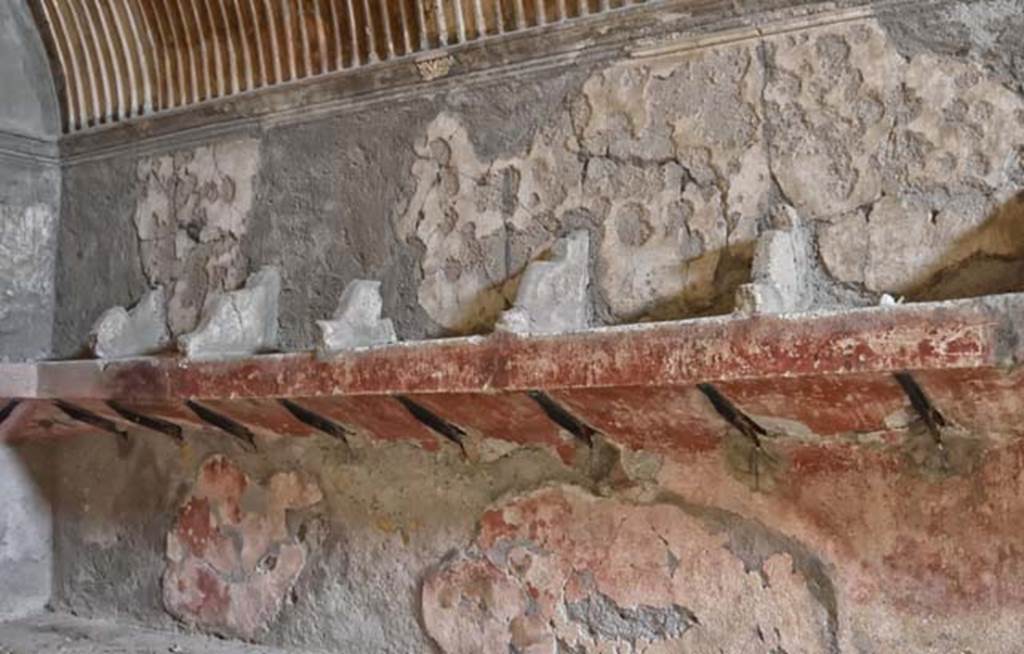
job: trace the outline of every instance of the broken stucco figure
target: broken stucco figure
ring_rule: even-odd
[[[789,313],[809,310],[813,303],[809,266],[813,255],[808,235],[794,209],[787,206],[776,212],[774,228],[765,231],[759,238],[755,247],[751,273],[752,282],[738,287],[736,295],[736,312],[742,314],[777,313]]]
[[[319,332],[318,341],[318,350],[322,353],[330,353],[355,348],[394,342],[398,339],[391,319],[382,318],[383,301],[380,292],[381,282],[369,280],[352,280],[344,290],[332,320],[316,321]]]
[[[311,508],[324,498],[316,483],[295,471],[275,473],[263,484],[253,482],[246,473],[225,457],[217,455],[203,463],[191,495],[180,508],[175,526],[167,537],[167,565],[163,585],[165,606],[172,615],[183,621],[222,635],[253,638],[275,618],[306,563],[306,547],[297,535],[296,512]]]
[[[551,248],[553,260],[532,262],[524,273],[518,289],[514,308],[503,313],[498,324],[499,329],[526,334],[545,334],[575,331],[587,328],[591,321],[591,306],[588,293],[590,281],[589,264],[589,234],[583,230],[578,230],[558,241]]]
[[[165,292],[162,286],[150,291],[130,310],[123,307],[114,307],[105,312],[94,325],[89,338],[91,348],[96,357],[103,359],[121,358],[154,354],[163,350],[172,342],[168,327],[165,305]]]
[[[275,267],[267,266],[249,277],[244,288],[231,292],[215,294],[207,301],[200,324],[194,332],[184,335],[178,339],[179,348],[188,358],[213,358],[225,356],[244,356],[273,350],[276,346],[278,327],[278,306],[281,283],[280,271]]]

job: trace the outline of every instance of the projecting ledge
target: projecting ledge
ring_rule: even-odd
[[[8,413],[7,437],[33,435],[72,423],[108,431],[139,425],[179,437],[183,427],[212,425],[250,442],[259,431],[299,435],[312,432],[344,433],[354,428],[385,439],[411,438],[432,446],[473,433],[515,440],[527,432],[553,443],[569,432],[583,443],[599,432],[624,441],[674,439],[718,431],[733,418],[750,418],[766,429],[817,437],[884,432],[892,427],[892,416],[902,411],[937,411],[943,421],[974,430],[1013,432],[1019,422],[1022,379],[1018,369],[1024,293],[963,300],[777,316],[723,317],[594,329],[564,334],[526,337],[508,334],[383,345],[321,359],[310,353],[277,354],[206,362],[162,356],[113,361],[75,361],[0,366],[0,397],[15,398],[0,405]],[[36,406],[35,430],[24,415]],[[39,417],[55,411],[62,421]]]

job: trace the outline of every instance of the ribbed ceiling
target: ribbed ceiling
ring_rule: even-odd
[[[35,0],[64,82],[65,131],[70,132],[314,76],[329,73],[607,11],[643,0]]]

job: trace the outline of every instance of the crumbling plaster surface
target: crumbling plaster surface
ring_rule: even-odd
[[[419,621],[420,580],[455,544],[470,541],[477,519],[490,503],[507,494],[523,492],[547,480],[586,484],[586,476],[547,451],[519,448],[490,463],[466,463],[459,448],[448,444],[432,454],[410,443],[382,444],[352,433],[346,443],[324,436],[285,439],[258,437],[256,454],[224,434],[189,429],[183,446],[161,434],[131,431],[126,438],[104,435],[60,443],[54,466],[61,482],[57,497],[57,576],[52,606],[81,616],[114,618],[151,627],[189,625],[204,631],[317,651],[430,652],[431,644]],[[89,471],[108,470],[101,478]]]
[[[515,274],[556,234],[580,220],[594,230],[597,243],[595,294],[605,322],[675,317],[728,309],[732,289],[748,275],[753,241],[768,221],[770,207],[789,202],[814,229],[821,265],[834,282],[821,287],[818,304],[858,304],[884,293],[931,298],[1018,288],[1024,219],[1019,192],[1024,176],[1024,99],[974,62],[925,52],[906,59],[876,21],[866,20],[651,60],[624,62],[591,76],[563,113],[540,132],[524,156],[483,161],[474,152],[474,140],[452,114],[438,116],[417,148],[417,193],[401,218],[402,232],[427,244],[418,299],[432,319],[454,332],[487,328],[496,308],[506,303]],[[504,193],[504,208],[493,199]]]
[[[150,286],[164,285],[168,290],[168,318],[172,335],[176,336],[194,329],[207,296],[212,292],[235,289],[245,281],[249,269],[240,245],[248,229],[253,200],[253,183],[259,160],[259,141],[246,139],[141,159],[137,165],[137,187],[139,194],[134,219],[143,271]]]
[[[474,548],[447,561],[425,579],[423,594],[424,619],[427,630],[445,653],[517,652],[707,652],[836,651],[831,615],[836,600],[826,578],[807,578],[822,574],[819,562],[794,559],[805,555],[781,550],[753,563],[729,549],[728,535],[718,526],[713,526],[671,504],[639,505],[590,495],[574,488],[549,488],[495,507],[483,516]]]
[[[75,164],[68,170],[58,258],[58,343],[73,352],[95,317],[110,305],[131,303],[156,276],[198,301],[214,287],[206,267],[222,258],[176,254],[198,207],[216,224],[231,275],[273,263],[283,267],[282,332],[284,347],[312,347],[314,321],[329,316],[349,279],[380,279],[386,314],[405,338],[488,329],[514,296],[517,277],[526,264],[571,230],[587,229],[592,238],[592,299],[601,322],[624,322],[729,310],[735,288],[748,281],[754,239],[791,205],[815,255],[809,274],[818,304],[874,303],[883,292],[925,299],[1020,288],[1024,120],[1021,75],[1006,33],[1020,2],[948,4],[928,14],[860,20],[653,57],[640,57],[421,96],[187,150]],[[548,450],[494,443],[495,456],[470,464],[453,445],[430,453],[410,443],[343,443],[326,437],[260,440],[254,455],[221,434],[189,431],[184,446],[149,432],[57,443],[55,607],[167,627],[175,621],[268,644],[372,652],[647,652],[740,650],[758,652],[1007,652],[1018,646],[1024,573],[1019,560],[1021,450],[1017,443],[968,434],[967,460],[942,473],[923,465],[910,448],[861,436],[824,441],[808,433],[767,443],[773,458],[756,485],[736,463],[750,454],[724,426],[720,446],[630,451],[602,442],[565,461]],[[179,565],[213,566],[211,553],[180,558],[182,511],[206,492],[201,470],[216,460],[257,486],[300,477],[310,494],[289,512],[271,546],[305,553],[266,594],[254,579],[270,569],[245,568],[237,601],[205,613],[206,590],[179,603],[163,584]],[[265,552],[262,527],[248,532],[222,520],[210,536],[221,547]],[[215,200],[185,192],[179,204],[158,180],[191,176],[217,191]],[[157,248],[139,238],[150,208],[169,206],[166,236]],[[227,206],[221,193],[223,175],[252,184],[246,203]],[[242,507],[254,524],[281,526],[262,502]],[[172,319],[187,323],[192,304],[182,302]]]
[[[96,314],[143,270],[146,281],[175,287],[169,316],[176,331],[187,328],[208,291],[238,285],[247,270],[273,263],[283,268],[282,341],[284,348],[313,347],[313,321],[329,316],[344,286],[354,278],[381,279],[386,314],[405,338],[488,331],[513,298],[519,274],[560,236],[580,227],[591,231],[595,315],[604,324],[728,312],[735,289],[749,280],[753,242],[781,205],[792,205],[809,230],[817,305],[873,304],[882,293],[926,299],[1011,290],[1020,287],[1024,119],[1024,101],[998,44],[1010,2],[990,2],[987,10],[950,5],[905,18],[861,19],[656,56],[643,56],[434,93],[305,123],[267,128],[261,135],[141,159],[74,165],[67,186],[86,206],[71,211],[66,229],[84,233],[78,222],[96,223],[93,213],[120,217],[114,238],[139,241],[114,253],[126,277],[111,291],[89,294]],[[86,198],[77,180],[94,169],[125,172],[132,167],[130,188],[117,178],[99,183],[112,191]],[[58,320],[58,339],[65,353],[80,338],[78,320]],[[946,28],[930,42],[911,29],[915,20]]]
[[[321,651],[560,652],[773,652],[970,651],[979,653],[1012,651],[1019,638],[1022,574],[1017,555],[1022,460],[1020,443],[960,434],[971,442],[944,472],[923,465],[915,450],[922,426],[909,423],[902,437],[869,447],[838,436],[832,443],[775,436],[764,445],[773,462],[756,488],[728,447],[697,448],[665,445],[657,453],[623,450],[601,437],[569,464],[547,448],[511,447],[497,460],[470,463],[452,444],[430,453],[411,443],[366,441],[354,434],[347,444],[325,436],[283,439],[260,436],[253,454],[224,434],[187,429],[183,445],[154,432],[129,431],[124,438],[101,434],[63,443],[56,463],[57,576],[52,606],[81,615],[172,627],[171,616],[200,631],[245,637],[255,642]],[[733,437],[723,421],[723,443]]]
[[[3,581],[3,591],[0,595],[0,619],[24,615],[41,610],[49,602],[53,571],[53,540],[49,477],[40,473],[36,465],[40,458],[38,448],[16,450],[0,443],[0,492],[5,500],[0,505],[0,577]]]
[[[182,621],[222,635],[250,639],[279,614],[285,599],[306,563],[308,553],[305,544],[288,532],[287,518],[322,501],[323,496],[317,484],[297,471],[277,472],[263,484],[257,483],[223,456],[213,456],[202,465],[191,495],[180,509],[175,528],[168,536],[167,547],[168,567],[163,580],[164,602],[169,612]]]

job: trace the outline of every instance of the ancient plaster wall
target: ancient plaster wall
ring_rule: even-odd
[[[27,4],[16,0],[0,0],[0,362],[45,358],[51,354],[54,310],[57,234],[59,227],[61,179],[57,163],[39,154],[60,130],[56,96],[42,45],[31,19]],[[0,578],[4,589],[0,595],[0,616],[6,617],[41,610],[50,599],[53,568],[49,476],[32,447],[16,451],[0,442]]]
[[[183,443],[153,432],[129,431],[124,437],[100,434],[61,443],[49,461],[58,480],[56,609],[170,628],[178,626],[251,641],[320,651],[565,652],[1006,652],[1015,648],[1021,625],[1019,542],[1021,453],[1019,442],[992,435],[950,435],[950,466],[941,472],[920,457],[930,436],[911,420],[890,440],[852,446],[850,440],[772,438],[756,481],[723,421],[720,446],[677,440],[637,452],[602,437],[565,460],[551,446],[491,442],[498,455],[468,462],[459,447],[441,442],[430,450],[417,441],[380,442],[353,432],[348,438],[257,436],[255,453],[226,434],[188,429]]]
[[[3,0],[0,4],[0,78],[2,85],[0,96],[0,361],[38,358],[50,354],[52,332],[56,237],[60,197],[60,172],[54,161],[32,154],[55,137],[60,128],[56,96],[42,43],[32,21],[27,5],[17,0]]]
[[[187,329],[208,292],[239,283],[245,272],[273,262],[285,271],[282,326],[286,348],[311,346],[313,320],[330,314],[345,283],[359,276],[383,280],[386,311],[406,338],[488,330],[514,294],[517,275],[558,236],[582,227],[593,235],[593,300],[605,324],[729,311],[736,286],[749,280],[754,240],[788,205],[808,229],[814,255],[809,276],[818,305],[875,304],[883,292],[922,300],[1021,289],[1024,79],[1018,34],[1024,27],[1020,1],[941,4],[935,11],[861,19],[671,53],[656,53],[425,93],[403,102],[261,131],[194,147],[75,164],[66,172],[58,267],[56,336],[62,354],[79,349],[91,320],[109,305],[128,303],[157,281],[172,289],[172,328]],[[471,464],[451,445],[431,452],[414,443],[267,438],[252,455],[221,434],[188,432],[184,446],[146,432],[59,443],[56,606],[78,613],[189,627],[265,643],[370,652],[881,652],[1012,652],[1021,630],[1020,445],[995,436],[948,474],[937,474],[900,445],[793,442],[755,484],[739,466],[724,425],[720,446],[680,444],[638,451],[605,441],[566,459],[550,448],[492,444],[495,455]]]
[[[142,282],[170,286],[172,328],[187,331],[208,291],[238,285],[248,269],[274,262],[285,270],[284,346],[310,347],[312,320],[328,315],[345,283],[358,276],[382,279],[387,309],[405,338],[488,331],[514,294],[518,274],[558,236],[582,226],[593,234],[596,315],[607,324],[728,312],[735,287],[748,280],[753,241],[781,204],[792,205],[813,236],[819,305],[873,303],[883,293],[915,299],[947,298],[1020,288],[1024,110],[1012,46],[999,40],[1006,24],[1021,20],[1010,3],[953,4],[924,15],[856,20],[658,56],[644,56],[432,93],[388,107],[374,107],[190,149],[76,165],[68,173],[68,253],[89,249],[99,234],[119,245],[107,257],[69,257],[63,270],[91,270],[111,282],[110,288],[78,296],[73,272],[59,286],[58,338],[61,352],[74,352],[93,318],[109,304],[130,301]],[[916,36],[922,20],[935,24],[938,43]]]
[[[3,444],[0,448],[0,492],[5,500],[0,505],[0,577],[3,581],[3,592],[0,596],[0,617],[8,618],[42,610],[50,600],[53,575],[53,557],[52,518],[50,500],[50,476],[40,464],[42,457],[38,449],[26,448],[16,450]]]
[[[60,130],[59,107],[45,50],[29,9],[29,5],[21,0],[3,0],[0,4],[0,77],[3,81],[3,96],[0,102],[0,131],[38,138],[56,136]]]
[[[23,360],[43,358],[49,355],[53,330],[57,236],[59,215],[60,175],[56,166],[6,159],[0,156],[0,360]]]

